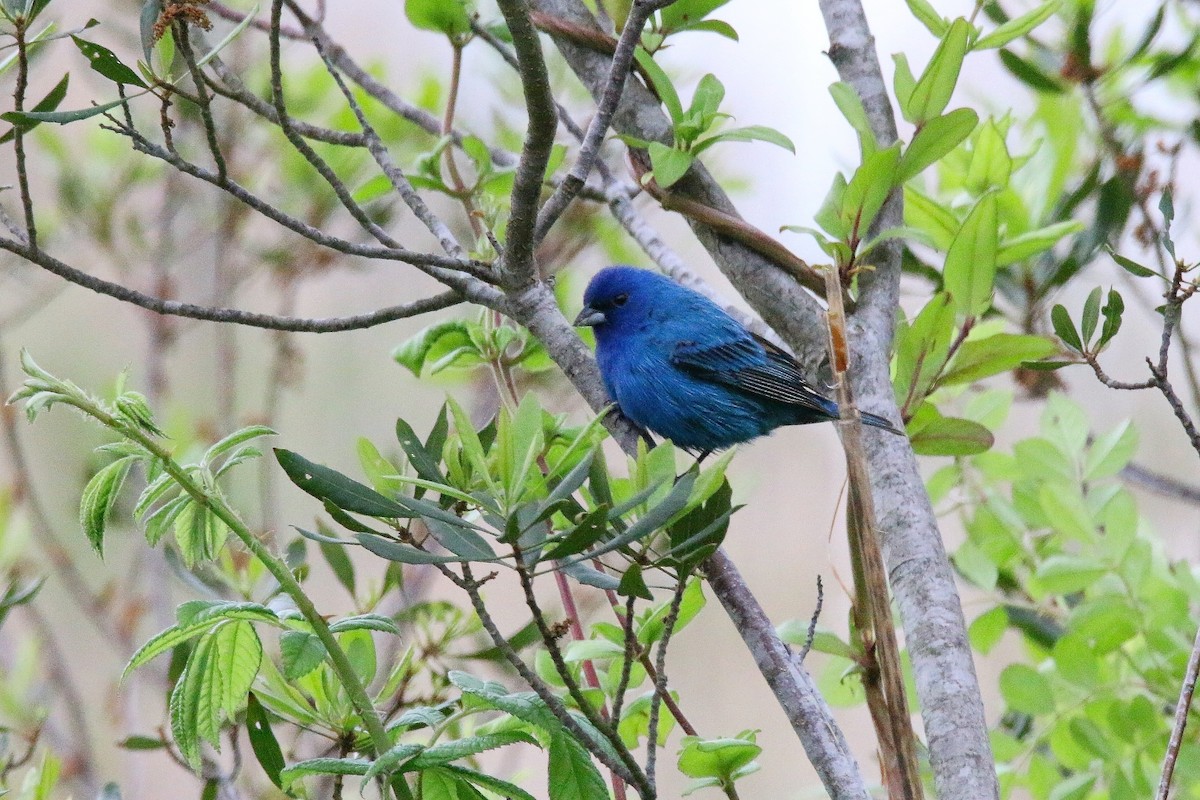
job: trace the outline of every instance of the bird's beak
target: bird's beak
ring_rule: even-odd
[[[606,318],[603,313],[589,306],[585,306],[574,320],[573,325],[577,327],[593,327],[605,322]]]

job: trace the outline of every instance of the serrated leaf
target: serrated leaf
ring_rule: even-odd
[[[263,654],[262,643],[252,625],[245,621],[233,621],[222,625],[216,632],[212,667],[220,672],[221,677],[218,703],[227,720],[233,721],[238,713],[245,707],[247,696],[260,667]]]
[[[508,731],[499,733],[473,736],[435,745],[426,749],[410,762],[404,765],[404,771],[422,770],[473,756],[488,751],[516,743],[536,744],[536,739],[524,731]]]
[[[108,517],[119,495],[134,460],[131,456],[110,463],[98,471],[87,484],[82,494],[80,505],[80,522],[89,541],[98,554],[103,555],[103,540]]]
[[[367,613],[343,618],[329,625],[330,631],[336,633],[354,630],[372,630],[396,635],[400,635],[400,631],[394,620],[381,614]]]
[[[607,796],[608,792],[604,779],[594,765],[586,749],[564,731],[558,731],[551,739],[549,747],[548,786],[550,800],[591,800]]]
[[[284,631],[280,638],[280,649],[284,676],[291,681],[297,680],[312,672],[322,663],[327,655],[327,648],[316,635],[307,631]]]
[[[280,773],[280,781],[285,790],[299,778],[314,775],[365,775],[371,766],[371,762],[365,759],[353,758],[347,759],[325,758],[317,758],[300,762],[284,768]]]
[[[253,425],[238,430],[226,436],[209,447],[205,452],[201,460],[203,464],[212,464],[220,457],[232,451],[244,443],[260,437],[277,435],[276,431],[266,425]]]

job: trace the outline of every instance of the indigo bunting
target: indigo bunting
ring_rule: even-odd
[[[702,455],[756,438],[785,425],[805,424],[839,419],[839,406],[807,384],[794,357],[748,330],[708,298],[661,275],[628,266],[613,266],[596,273],[584,293],[585,305],[573,324],[595,329],[597,362],[607,391],[627,418],[641,427],[670,439],[678,446]],[[904,435],[885,418],[863,412],[863,423]]]

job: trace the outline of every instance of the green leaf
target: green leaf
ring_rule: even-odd
[[[196,771],[200,766],[200,741],[202,737],[215,744],[219,726],[217,718],[218,707],[214,697],[214,691],[217,674],[212,666],[213,638],[207,636],[201,638],[191,655],[170,696],[169,707],[172,736],[181,756]]]
[[[849,231],[852,238],[860,239],[864,237],[889,194],[896,184],[896,172],[900,157],[900,144],[896,143],[889,147],[866,156],[849,182],[841,199],[840,214],[843,226]]]
[[[1065,554],[1054,554],[1047,558],[1037,566],[1035,577],[1038,587],[1047,593],[1060,595],[1071,594],[1084,590],[1109,573],[1109,568],[1101,562],[1085,556]]]
[[[405,766],[404,771],[420,770],[443,765],[488,751],[516,743],[536,744],[536,739],[524,731],[506,731],[497,733],[478,735],[438,744],[426,749]]]
[[[1012,159],[1009,154],[1003,133],[992,119],[981,126],[975,138],[967,173],[964,182],[966,189],[973,194],[980,195],[991,189],[1003,189],[1008,186],[1012,168]]]
[[[438,768],[444,771],[448,771],[460,778],[497,794],[509,800],[536,800],[533,796],[516,785],[490,775],[452,764],[448,764]]]
[[[972,455],[989,450],[994,442],[993,434],[985,427],[970,420],[942,416],[930,403],[926,402],[919,407],[908,427],[912,447],[917,454],[947,456]]]
[[[214,463],[219,457],[228,453],[244,443],[260,437],[277,435],[276,431],[264,425],[253,425],[241,429],[230,434],[209,447],[202,458],[201,463],[207,465]]]
[[[855,89],[849,84],[840,81],[829,85],[829,91],[837,107],[859,136],[861,153],[865,156],[877,149],[877,143],[861,98]]]
[[[973,648],[980,653],[986,655],[997,645],[1008,627],[1008,613],[1004,606],[997,606],[982,614],[971,623],[968,630],[968,638]]]
[[[400,631],[394,620],[389,617],[375,613],[366,613],[342,618],[329,625],[330,632],[339,633],[354,630],[371,630],[400,636]]]
[[[662,26],[669,30],[676,30],[686,28],[696,24],[717,9],[727,4],[731,0],[677,0],[660,10]]]
[[[914,177],[949,153],[968,137],[978,124],[978,115],[973,109],[961,108],[929,120],[917,131],[908,147],[904,152],[897,169],[896,182],[901,185]]]
[[[216,699],[227,720],[232,721],[247,703],[247,696],[261,665],[263,650],[262,643],[250,622],[244,621],[232,621],[224,624],[218,629],[214,637],[213,668],[220,673],[220,692]]]
[[[1115,262],[1129,273],[1137,277],[1162,277],[1159,273],[1113,251],[1111,247],[1106,247],[1106,249]]]
[[[417,28],[442,33],[452,38],[464,37],[471,32],[471,18],[466,0],[405,0],[405,13],[411,23]]]
[[[1053,308],[1051,314],[1052,325],[1057,336],[1070,348],[1078,352],[1083,352],[1083,344],[1066,308],[1060,304],[1056,304]]]
[[[653,600],[654,596],[643,578],[641,566],[636,563],[631,563],[621,577],[617,592],[621,596],[633,596],[648,600]]]
[[[126,65],[109,49],[97,44],[82,39],[76,36],[70,36],[79,50],[89,59],[92,69],[115,83],[133,85],[143,89],[148,88],[144,81],[139,77],[135,71]]]
[[[756,141],[762,141],[774,144],[795,154],[795,146],[791,139],[782,133],[767,126],[755,125],[731,129],[722,131],[697,143],[691,150],[693,155],[698,154],[717,142],[734,141],[749,142]]]
[[[247,733],[253,753],[264,772],[274,785],[282,789],[281,772],[286,765],[279,743],[272,730],[267,713],[255,695],[251,693],[248,697],[246,720]]]
[[[360,796],[367,785],[374,777],[382,775],[390,775],[398,770],[425,749],[425,745],[414,743],[398,743],[379,755],[365,774],[360,789]]]
[[[1089,345],[1094,334],[1099,319],[1102,291],[1101,287],[1095,287],[1090,293],[1084,304],[1081,321],[1081,341],[1085,346]]]
[[[1051,340],[1041,336],[1000,333],[984,338],[968,340],[961,346],[948,368],[939,381],[939,386],[974,382],[989,376],[1006,372],[1019,366],[1026,361],[1038,360],[1057,352],[1058,348]]]
[[[942,292],[932,297],[910,325],[898,325],[896,333],[896,358],[895,383],[896,395],[902,404],[902,410],[907,414],[918,405],[930,391],[944,368],[952,339],[955,335],[954,310],[946,293]]]
[[[1083,224],[1076,220],[1068,220],[1024,233],[1001,243],[997,255],[997,266],[1004,266],[1021,261],[1050,249],[1063,237],[1083,229]]]
[[[35,113],[54,112],[65,97],[69,83],[69,74],[63,77],[30,111]],[[37,120],[23,124],[16,124],[9,130],[0,136],[0,145],[14,139],[17,131],[26,132],[37,126]]]
[[[1096,345],[1097,351],[1102,350],[1121,329],[1121,316],[1124,312],[1124,301],[1116,289],[1109,289],[1109,299],[1104,304],[1104,308],[1100,309],[1100,313],[1104,314],[1104,325],[1100,331],[1100,340]]]
[[[314,775],[365,775],[371,766],[371,762],[365,759],[357,759],[317,758],[300,762],[284,768],[280,773],[280,781],[285,790],[299,778]]]
[[[908,107],[916,82],[905,54],[897,53],[892,55],[894,63],[894,90],[898,103],[902,109]]]
[[[929,63],[914,87],[907,104],[902,107],[905,119],[915,124],[922,124],[941,114],[949,102],[955,87],[968,46],[968,39],[974,28],[965,19],[959,18],[954,21],[943,36]]]
[[[948,21],[939,15],[928,0],[905,0],[913,16],[924,25],[935,37],[940,38],[944,37],[949,27]]]
[[[454,366],[464,352],[478,354],[478,349],[475,345],[470,334],[471,323],[464,320],[451,320],[427,327],[396,347],[391,353],[393,360],[410,370],[417,377],[421,377],[428,366],[430,374]]]
[[[999,686],[1001,695],[1012,710],[1036,716],[1052,713],[1055,705],[1055,698],[1048,679],[1041,673],[1027,665],[1018,663],[1007,666],[1000,675]]]
[[[1083,472],[1084,480],[1092,481],[1117,475],[1133,458],[1138,446],[1138,430],[1127,420],[1094,440],[1087,451]]]
[[[669,77],[646,50],[639,46],[635,50],[635,58],[638,64],[651,82],[653,91],[663,103],[666,108],[673,125],[678,125],[683,118],[684,114],[680,98]]]
[[[388,560],[401,563],[420,564],[458,563],[465,560],[457,555],[442,555],[426,552],[410,545],[392,541],[372,534],[358,533],[356,538],[362,546],[376,555]]]
[[[134,457],[125,457],[111,463],[99,470],[87,484],[82,494],[80,505],[80,522],[89,541],[98,554],[103,555],[103,540],[108,517],[119,495],[125,480],[134,461]]]
[[[276,457],[290,479],[304,491],[321,500],[328,500],[345,511],[383,518],[408,518],[414,516],[413,512],[396,502],[380,494],[369,487],[327,467],[312,462],[293,452],[275,447]]]
[[[987,194],[979,200],[968,216],[951,244],[946,256],[943,274],[945,288],[960,315],[967,317],[978,317],[988,310],[991,304],[998,243],[998,208],[995,194]]]
[[[677,766],[683,774],[693,778],[715,778],[723,782],[730,782],[736,773],[746,768],[762,752],[762,748],[755,743],[753,733],[747,733],[738,737],[730,738],[705,739],[695,736],[685,736],[681,741],[681,747]]]
[[[284,676],[290,681],[294,681],[307,675],[317,668],[324,660],[327,655],[327,648],[316,635],[306,631],[293,630],[284,632],[280,638],[280,649]]]
[[[1018,17],[1012,19],[1000,25],[990,33],[977,39],[972,47],[973,50],[991,49],[1005,46],[1016,39],[1027,35],[1056,12],[1061,4],[1061,0],[1048,0],[1048,1]]]
[[[690,168],[695,159],[691,153],[661,144],[657,142],[650,142],[648,149],[653,170],[654,180],[664,189],[669,187],[682,178]]]
[[[846,178],[840,173],[835,173],[831,187],[824,200],[814,217],[814,221],[828,234],[836,240],[846,240],[850,233],[850,228],[844,221],[840,212],[843,205],[843,200],[847,187]]]
[[[424,446],[416,435],[409,423],[402,419],[397,419],[395,428],[397,440],[405,452],[413,468],[421,478],[438,483],[447,483],[439,465],[441,450],[432,451]],[[445,408],[441,419],[445,421]]]
[[[904,187],[904,202],[905,224],[920,231],[933,241],[933,247],[938,250],[947,251],[961,227],[957,218],[944,206],[918,191],[911,184]]]
[[[1019,80],[1040,93],[1051,94],[1062,94],[1067,91],[1066,87],[1030,61],[1024,59],[1007,49],[1001,49],[999,53],[1001,62],[1010,73]]]
[[[558,731],[552,736],[549,747],[548,786],[550,800],[591,800],[608,797],[608,790],[603,777],[596,768],[585,748],[564,731]]]
[[[356,578],[354,566],[343,545],[320,540],[318,544],[322,554],[338,582],[353,596],[356,592]]]

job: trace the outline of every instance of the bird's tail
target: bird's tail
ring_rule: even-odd
[[[903,436],[907,436],[904,430],[898,428],[886,419],[880,416],[866,412],[860,412],[862,422],[866,425],[886,430],[892,433]]]

